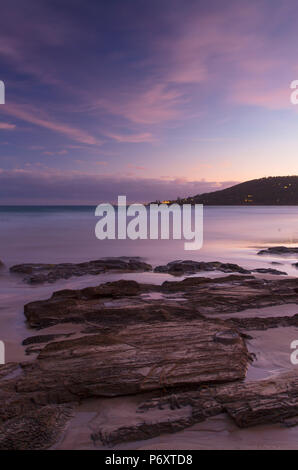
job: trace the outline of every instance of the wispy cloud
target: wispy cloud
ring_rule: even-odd
[[[147,170],[146,169],[145,167],[133,164],[128,164],[127,167],[131,169],[143,171],[143,170]]]
[[[120,143],[138,143],[155,142],[156,138],[150,132],[146,132],[137,134],[124,134],[108,132],[109,133],[105,133],[106,136]]]
[[[98,138],[93,136],[82,130],[57,121],[52,120],[47,116],[41,115],[40,111],[28,105],[22,105],[24,106],[13,104],[8,104],[3,107],[2,111],[7,114],[14,116],[14,117],[24,121],[50,130],[61,134],[70,139],[84,144],[93,145],[101,145],[102,141]]]
[[[97,101],[97,106],[102,107],[110,113],[119,115],[134,123],[141,124],[155,124],[171,120],[179,116],[179,112],[177,106],[185,101],[183,98],[184,93],[177,90],[172,90],[165,84],[157,84],[146,90],[135,90],[129,93],[121,93],[116,98],[103,98]]]
[[[256,106],[272,110],[291,108],[292,106],[290,102],[289,84],[285,83],[279,86],[272,86],[268,80],[265,84],[263,80],[258,80],[254,79],[248,80],[243,80],[235,85],[228,96],[228,100],[236,104],[250,106]]]
[[[8,123],[2,122],[0,122],[0,130],[13,130],[17,127],[15,126],[17,125]]]
[[[51,156],[58,155],[64,155],[68,154],[68,150],[62,149],[63,150],[53,151],[47,151],[41,152],[45,155]]]

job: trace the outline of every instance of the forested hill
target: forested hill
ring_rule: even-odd
[[[171,202],[211,205],[298,205],[298,176],[282,176],[280,177],[270,177],[252,180],[218,191],[202,194]]]

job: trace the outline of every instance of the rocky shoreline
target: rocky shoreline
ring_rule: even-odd
[[[68,279],[73,276],[96,275],[102,274],[108,272],[120,272],[124,273],[129,272],[144,272],[152,270],[152,266],[144,262],[138,257],[127,257],[123,256],[118,258],[104,258],[97,260],[77,264],[71,263],[49,264],[35,263],[30,263],[15,265],[10,268],[10,272],[20,274],[25,274],[24,282],[31,284],[40,284],[46,282],[53,283],[60,279]]]
[[[91,447],[113,446],[119,443],[139,441],[168,433],[178,432],[214,416],[225,414],[240,428],[272,423],[281,423],[285,426],[294,426],[298,420],[298,381],[296,371],[289,371],[270,378],[249,381],[245,379],[247,370],[256,359],[246,344],[254,331],[298,326],[298,307],[296,314],[275,316],[250,315],[235,317],[235,313],[242,311],[298,304],[298,284],[296,278],[266,279],[252,275],[252,271],[227,263],[200,263],[193,261],[176,261],[155,269],[155,273],[166,272],[175,275],[196,274],[202,271],[214,270],[224,272],[220,277],[187,277],[180,280],[166,281],[161,285],[122,280],[76,290],[66,289],[54,292],[49,299],[31,302],[25,305],[24,314],[29,327],[38,330],[37,334],[24,339],[23,344],[31,358],[28,362],[10,363],[0,367],[0,449],[44,449],[53,447],[66,432],[81,405],[92,399],[101,403],[114,397],[136,397],[138,402],[135,412],[136,418],[123,425],[122,421],[94,426],[88,437]],[[29,276],[42,276],[38,282],[51,282],[60,276],[91,274],[111,269],[120,272],[146,271],[153,268],[140,259],[116,258],[72,265],[22,265],[11,270]],[[68,334],[58,330],[63,325],[69,325]]]
[[[170,275],[179,276],[194,274],[201,272],[215,272],[249,274],[256,273],[278,275],[287,275],[286,272],[271,268],[264,268],[246,269],[236,264],[231,263],[211,262],[201,262],[189,260],[179,260],[173,261],[165,265],[158,266],[154,268],[149,264],[144,262],[141,258],[137,257],[131,258],[123,256],[118,258],[104,258],[76,264],[70,263],[51,264],[29,263],[15,265],[10,268],[10,272],[25,275],[23,279],[25,283],[32,284],[53,283],[61,279],[68,279],[72,277],[79,277],[87,275],[97,275],[110,272],[123,273],[133,273],[153,271],[157,273],[169,273]]]

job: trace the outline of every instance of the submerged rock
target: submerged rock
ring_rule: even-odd
[[[248,274],[251,272],[241,267],[236,264],[229,263],[213,262],[201,262],[189,260],[179,260],[171,262],[166,265],[158,266],[154,269],[155,272],[166,273],[179,276],[185,274],[193,274],[202,271],[215,271],[215,270],[227,273],[231,273],[235,272],[243,274]]]
[[[254,273],[267,274],[278,275],[287,275],[287,273],[285,272],[270,268],[258,268],[251,271]]]
[[[75,264],[71,263],[51,264],[35,264],[37,263],[16,265],[11,267],[10,271],[14,273],[26,274],[27,275],[24,279],[25,282],[34,284],[46,282],[54,282],[60,279],[67,279],[73,276],[96,275],[109,271],[124,272],[143,272],[152,270],[152,266],[144,262],[138,257],[121,257],[117,258],[103,258],[98,260]]]
[[[258,253],[258,255],[283,255],[298,254],[298,247],[290,247],[280,246],[276,246],[274,247],[270,247],[266,249],[260,250]]]
[[[246,276],[233,274],[223,277],[209,278],[201,277],[187,278],[181,281],[166,281],[160,286],[122,280],[80,290],[63,290],[54,293],[50,299],[32,302],[25,305],[24,312],[30,326],[36,328],[43,328],[61,323],[80,323],[87,327],[112,327],[116,328],[135,323],[142,323],[163,322],[171,320],[187,321],[201,318],[207,314],[231,313],[250,308],[257,308],[298,302],[298,283],[297,279],[268,280]],[[160,296],[157,300],[141,295],[149,292],[158,292]],[[180,296],[181,300],[175,300],[175,294]]]
[[[31,327],[43,328],[60,323],[86,323],[95,322],[102,325],[121,325],[141,321],[145,319],[164,318],[160,307],[157,303],[146,302],[141,298],[134,300],[142,291],[141,285],[134,281],[122,280],[80,290],[65,290],[54,292],[49,300],[32,302],[25,305],[24,310],[25,316]]]
[[[194,274],[203,271],[218,271],[226,273],[236,273],[243,274],[260,273],[278,275],[287,275],[287,273],[285,272],[270,268],[260,268],[249,270],[242,267],[236,264],[229,263],[213,262],[200,262],[188,260],[182,261],[180,260],[171,262],[166,265],[158,266],[154,269],[154,272],[167,273],[176,276],[181,276],[187,274]]]

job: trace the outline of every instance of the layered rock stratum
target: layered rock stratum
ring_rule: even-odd
[[[101,420],[90,430],[89,441],[94,446],[114,446],[120,443],[146,439],[166,433],[174,433],[214,416],[225,413],[240,427],[256,426],[260,424],[277,423],[292,426],[298,422],[298,381],[296,372],[283,373],[264,380],[246,381],[246,372],[256,357],[248,351],[247,341],[254,330],[298,326],[298,314],[274,316],[249,315],[249,309],[298,304],[298,284],[295,278],[264,279],[245,272],[229,271],[220,277],[190,277],[180,280],[167,281],[160,285],[139,283],[135,281],[121,280],[82,289],[57,291],[47,300],[36,301],[25,305],[24,312],[29,326],[39,331],[22,342],[31,354],[29,362],[10,363],[0,367],[0,449],[44,449],[53,447],[66,432],[80,405],[89,400],[102,401],[117,397],[138,397],[137,418],[126,423],[113,421],[108,425]],[[61,325],[69,325],[69,333],[58,332]],[[58,330],[54,334],[48,327],[54,327]],[[235,318],[235,312],[242,312],[241,316]]]

